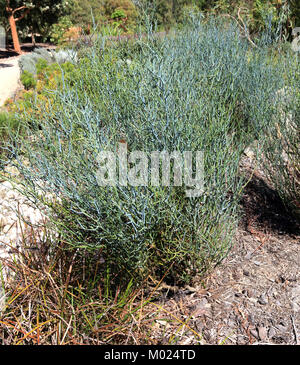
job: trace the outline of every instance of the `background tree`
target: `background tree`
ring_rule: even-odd
[[[293,24],[294,27],[300,27],[300,1],[298,0],[290,0],[291,13],[291,17]]]
[[[117,11],[124,14],[127,20],[127,24],[133,24],[137,16],[137,10],[133,3],[133,1],[129,0],[73,0],[73,7],[70,18],[73,23],[78,25],[82,27],[89,27],[93,25],[93,20],[97,25],[111,20],[114,18],[113,15]]]
[[[209,7],[209,5],[216,3],[212,0],[132,0],[141,8],[150,6],[153,10],[154,20],[159,27],[165,28],[169,28],[174,25],[181,23],[183,19],[184,11],[190,8],[201,11]]]
[[[2,9],[2,13],[7,18],[11,32],[14,48],[17,53],[21,53],[19,38],[17,27],[17,23],[20,22],[20,28],[24,30],[24,29],[32,32],[32,34],[39,32],[39,33],[44,34],[49,30],[50,25],[58,21],[59,18],[70,9],[68,1],[64,0],[33,0],[29,1],[19,0],[0,0],[0,5]]]
[[[96,24],[101,17],[103,13],[103,1],[95,0],[73,0],[73,7],[70,15],[70,19],[72,23],[78,25],[82,27],[90,27],[93,23],[93,17]]]

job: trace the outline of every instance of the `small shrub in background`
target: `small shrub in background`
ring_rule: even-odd
[[[69,17],[70,16],[65,16],[61,18],[60,19],[58,23],[53,25],[51,29],[50,36],[50,41],[54,43],[55,44],[60,45],[65,44],[67,40],[65,36],[65,35],[72,26],[73,28],[73,24]]]
[[[262,143],[263,147],[262,161],[264,169],[270,181],[278,192],[289,211],[293,213],[300,222],[300,152],[299,148],[300,144],[300,78],[299,57],[290,54],[288,58],[281,57],[279,67],[284,68],[284,87],[278,90],[271,102],[276,104],[277,113],[273,123],[269,125],[268,131],[265,139]]]
[[[54,61],[51,53],[45,49],[44,48],[40,48],[35,50],[35,51],[28,54],[22,55],[19,59],[19,64],[21,72],[22,73],[25,71],[27,71],[34,75],[36,75],[37,72],[36,67],[37,62],[41,59],[45,59],[47,63],[51,63]]]
[[[26,116],[23,112],[32,113],[36,113],[37,116],[41,114],[51,106],[55,102],[56,94],[52,91],[58,88],[62,88],[64,83],[68,83],[72,85],[74,79],[78,78],[78,71],[73,63],[67,61],[61,64],[55,63],[48,64],[46,60],[42,58],[39,58],[35,66],[37,74],[35,76],[25,70],[20,77],[25,90],[20,90],[15,101],[9,100],[6,102],[5,106],[10,115],[18,114],[18,118],[23,124],[27,124]],[[60,62],[62,62],[69,58],[69,52],[58,53]]]
[[[34,76],[34,75],[29,72],[25,70],[22,74],[20,78],[20,80],[22,83],[25,89],[27,90],[36,86],[37,82]]]
[[[40,48],[29,54],[24,55],[19,58],[19,64],[22,74],[25,70],[35,76],[40,72],[42,66],[44,68],[47,63],[49,65],[55,63],[62,64],[66,62],[70,62],[75,64],[77,61],[77,53],[70,49],[56,51],[49,51],[43,48]],[[37,68],[38,63],[40,68]]]
[[[10,114],[6,112],[0,112],[0,130],[1,140],[2,140],[9,134],[10,130],[16,130],[18,127],[19,129],[19,122],[17,117]]]
[[[38,103],[47,101],[47,103],[54,99],[54,95],[49,94],[50,91],[60,87],[63,83],[68,81],[71,84],[77,73],[75,66],[78,59],[77,54],[75,51],[68,49],[55,52],[50,52],[44,49],[38,49],[38,50],[28,55],[22,56],[20,60],[21,69],[22,71],[20,79],[25,89],[18,93],[17,99],[13,104],[9,99],[6,103],[7,110],[12,113],[19,113],[19,118],[24,120],[23,110],[34,112],[31,106],[33,99],[37,106]],[[39,113],[43,112],[37,108],[35,110]],[[33,71],[31,73],[28,69]]]

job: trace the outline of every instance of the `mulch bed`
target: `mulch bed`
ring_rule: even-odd
[[[262,344],[300,344],[300,226],[289,214],[281,202],[276,192],[267,185],[263,176],[256,173],[245,189],[241,204],[242,217],[236,235],[234,246],[226,259],[206,278],[192,287],[176,288],[162,286],[161,295],[158,301],[164,309],[162,316],[167,320],[158,322],[153,338],[155,345],[155,337],[159,342],[163,336],[166,345],[172,342],[178,344],[235,344],[239,345]],[[180,326],[180,321],[185,322],[187,326],[182,326],[174,338],[174,330]]]

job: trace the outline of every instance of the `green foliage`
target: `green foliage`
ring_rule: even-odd
[[[53,58],[51,54],[47,50],[43,48],[39,48],[33,52],[23,55],[19,58],[19,64],[22,74],[25,70],[26,71],[34,75],[36,75],[37,71],[36,66],[37,62],[41,59],[43,59],[48,63],[49,63],[53,62]]]
[[[58,52],[52,51],[54,52],[48,52],[45,48],[40,48],[28,54],[22,55],[19,60],[19,65],[22,72],[26,71],[36,76],[47,64],[51,64],[55,63],[62,64],[67,62],[76,63],[77,59],[76,53],[71,50],[59,50]]]
[[[38,60],[36,64],[36,70],[38,75],[42,73],[47,67],[48,65],[48,63],[46,59],[41,58],[39,59]]]
[[[75,0],[75,5],[72,12],[72,22],[83,26],[87,24],[93,24],[92,13],[96,23],[102,23],[111,19],[115,11],[123,11],[128,19],[128,23],[132,25],[137,22],[138,17],[144,18],[145,14],[145,9],[152,14],[152,19],[159,27],[168,28],[180,24],[184,21],[184,13],[190,10],[198,12],[199,11],[208,13],[215,12],[223,14],[229,14],[233,16],[238,20],[238,11],[244,22],[248,25],[250,33],[254,33],[268,29],[271,20],[271,25],[272,31],[278,31],[278,26],[284,27],[286,31],[290,31],[292,27],[299,26],[300,18],[300,6],[298,0],[218,0],[111,0],[104,0],[101,2],[93,0],[89,0],[79,1]]]
[[[5,6],[4,0],[0,0],[0,25],[4,27],[6,30],[8,26],[8,20],[6,15]]]
[[[190,10],[197,12],[204,9],[207,1],[203,0],[165,0],[155,0],[153,1],[144,0],[135,2],[139,5],[142,14],[144,9],[151,9],[153,22],[157,24],[159,28],[168,28],[182,23],[184,19],[184,13]]]
[[[243,0],[217,0],[210,5],[213,11],[222,14],[232,15],[243,26],[241,19],[248,28],[250,34],[254,34],[264,32],[268,32],[270,36],[281,40],[289,36],[293,27],[299,26],[300,16],[300,6],[298,0],[253,0],[249,1]]]
[[[89,33],[94,27],[103,35],[118,35],[127,32],[132,32],[135,26],[138,13],[136,8],[131,0],[104,0],[100,2],[95,0],[86,0],[82,1],[74,0],[72,10],[70,16],[71,23],[82,28],[84,32]]]
[[[132,25],[135,21],[137,16],[137,10],[132,0],[104,0],[103,3],[103,9],[106,19],[126,18],[127,19],[127,23],[128,25]]]
[[[71,22],[85,28],[89,25],[93,25],[93,19],[97,23],[103,16],[103,6],[101,1],[95,0],[73,0],[73,6],[72,11],[70,15]]]
[[[284,32],[289,34],[292,28],[300,25],[300,6],[298,0],[225,0],[131,0],[68,0],[46,0],[41,7],[38,1],[27,2],[19,0],[11,1],[12,7],[27,4],[31,11],[18,24],[19,31],[25,36],[32,31],[41,34],[46,37],[50,35],[52,41],[58,44],[64,43],[63,34],[71,25],[78,25],[88,32],[95,25],[107,27],[107,23],[111,22],[115,19],[127,21],[119,23],[128,31],[132,31],[140,18],[144,18],[144,8],[152,9],[153,21],[163,28],[169,28],[184,21],[184,13],[190,10],[208,12],[226,13],[238,19],[238,13],[249,28],[250,34],[272,29],[273,32],[279,32],[280,37]],[[5,0],[0,0],[3,4],[0,8],[0,20],[7,25],[7,15],[5,11]]]
[[[55,94],[51,93],[53,90],[62,88],[65,83],[69,83],[70,87],[74,83],[74,79],[79,79],[79,73],[74,64],[66,60],[62,63],[54,62],[48,64],[46,60],[42,58],[37,60],[36,67],[36,75],[33,75],[27,71],[24,71],[21,76],[21,80],[25,88],[25,91],[21,91],[18,95],[17,100],[13,103],[8,101],[6,107],[10,114],[14,113],[18,113],[19,119],[22,123],[27,124],[26,112],[34,113],[38,119],[43,110],[48,110],[55,101]],[[34,103],[35,108],[32,107]],[[62,52],[61,50],[58,54]]]
[[[73,24],[69,16],[65,16],[60,18],[58,23],[54,24],[51,28],[50,37],[50,41],[56,44],[60,45],[64,43],[65,41],[65,37],[64,39],[65,34],[68,30]]]
[[[293,27],[299,27],[300,25],[300,4],[298,0],[290,0],[291,15],[291,19]]]
[[[21,133],[23,128],[19,118],[14,115],[14,113],[2,112],[0,110],[0,168],[1,166],[1,156],[3,155],[7,155],[7,152],[6,145],[12,136],[15,138]]]
[[[114,19],[121,19],[126,17],[126,15],[123,9],[119,9],[115,10],[111,15],[111,18]]]
[[[37,83],[35,78],[33,74],[25,70],[21,75],[20,79],[25,89],[27,90],[35,87]]]

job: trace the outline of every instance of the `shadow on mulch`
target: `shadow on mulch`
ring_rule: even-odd
[[[14,67],[14,65],[13,64],[1,63],[0,61],[0,68],[5,68]]]
[[[24,43],[21,45],[21,49],[24,53],[28,53],[33,51],[37,48],[42,48],[51,49],[55,48],[55,46],[49,43],[37,43],[34,45],[31,43]],[[0,60],[18,56],[19,54],[14,51],[13,48],[9,47],[5,50],[0,50]]]
[[[260,178],[254,175],[252,179],[245,188],[241,203],[244,213],[241,223],[244,227],[246,231],[250,222],[255,222],[258,228],[270,231],[282,235],[300,235],[300,227],[298,223],[284,205],[277,192],[270,187]]]
[[[21,47],[22,51],[28,53],[26,52],[31,52],[37,49],[37,48],[41,48],[52,49],[57,47],[50,43],[37,43],[34,45],[31,43],[23,43]]]
[[[12,50],[0,50],[0,59],[5,59],[7,58],[14,57],[18,56],[18,53],[17,53]]]

